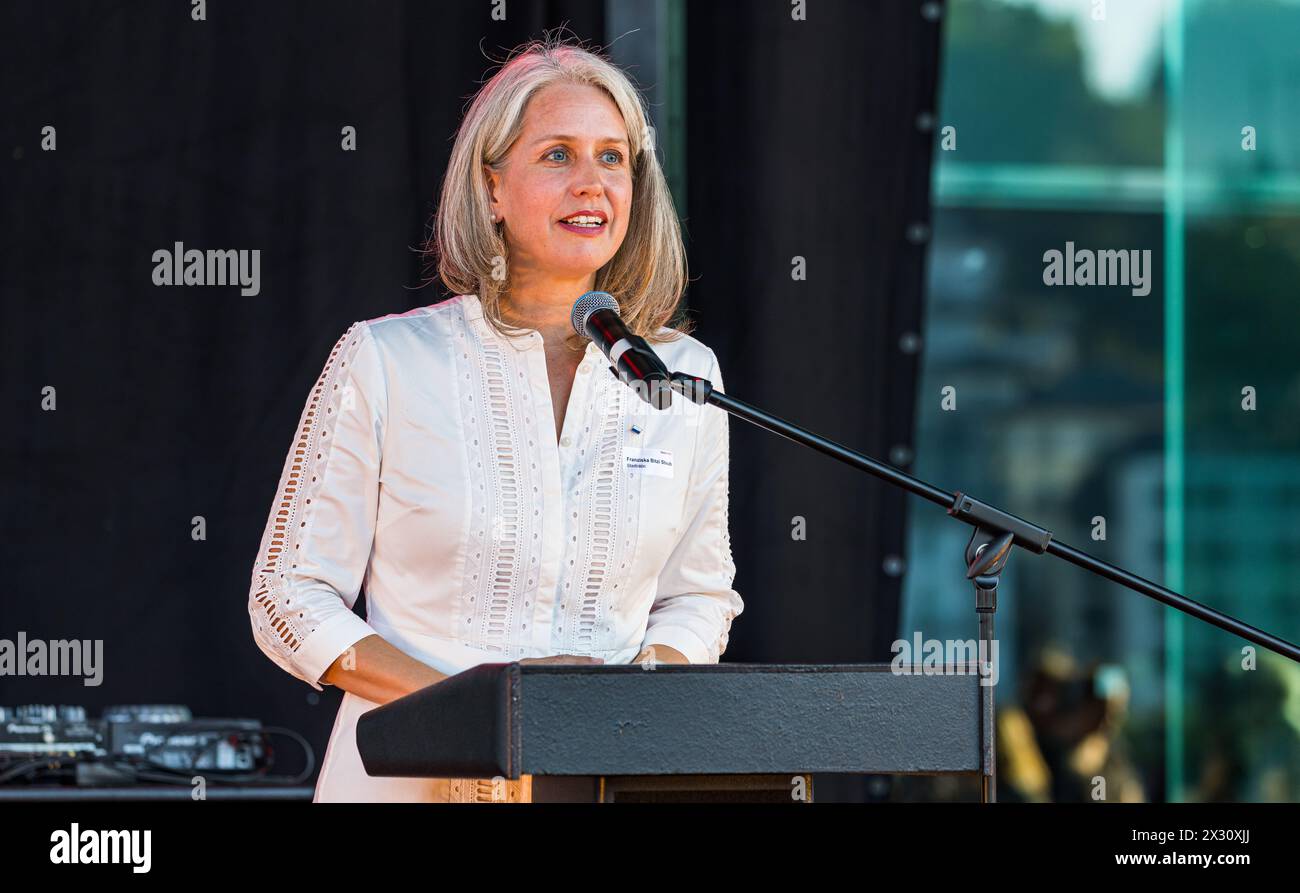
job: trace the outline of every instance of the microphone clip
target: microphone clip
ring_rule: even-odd
[[[669,384],[672,390],[677,391],[697,405],[707,405],[713,389],[712,383],[707,379],[681,372],[672,372]],[[612,365],[608,365],[607,370],[617,380],[621,380],[618,370]]]

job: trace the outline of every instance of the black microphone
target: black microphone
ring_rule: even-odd
[[[619,307],[615,299],[606,292],[592,291],[583,295],[576,301],[571,314],[572,325],[578,334],[593,341],[607,358],[619,378],[631,387],[646,402],[658,409],[667,409],[672,403],[671,373],[646,341],[628,330],[618,314]]]

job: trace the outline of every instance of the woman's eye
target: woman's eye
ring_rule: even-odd
[[[564,162],[568,157],[568,150],[562,147],[557,147],[548,151],[543,157],[543,160]],[[622,152],[616,150],[605,150],[599,157],[608,164],[615,165],[622,163],[623,158]]]

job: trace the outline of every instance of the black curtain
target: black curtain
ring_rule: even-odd
[[[489,2],[209,2],[206,21],[192,21],[189,2],[87,2],[4,4],[3,179],[3,320],[0,355],[5,421],[0,439],[5,580],[0,638],[103,639],[105,672],[99,688],[66,678],[0,677],[0,704],[85,704],[93,717],[108,703],[179,703],[201,716],[249,716],[302,731],[321,754],[341,694],[333,688],[319,694],[275,667],[255,648],[246,609],[250,573],[300,411],[332,345],[350,323],[442,300],[419,254],[462,109],[485,73],[510,48],[562,23],[583,40],[603,40],[603,3],[508,1],[505,21],[493,20]],[[241,296],[239,287],[157,287],[152,254],[177,242],[196,249],[260,249],[261,293]],[[41,151],[42,127],[55,127],[56,150]],[[356,128],[356,152],[341,150],[345,126]],[[45,387],[55,388],[56,410],[41,410]],[[206,540],[191,538],[197,515],[206,523]]]
[[[792,3],[695,2],[688,6],[688,133],[690,302],[701,339],[715,347],[729,394],[906,471],[913,452],[913,417],[921,326],[923,259],[928,238],[930,165],[939,40],[938,4],[823,0],[806,4],[806,19],[797,20]],[[888,660],[896,634],[907,499],[900,490],[780,436],[733,418],[732,538],[737,557],[737,589],[747,600],[746,613],[735,625],[727,659],[773,662],[853,662]]]

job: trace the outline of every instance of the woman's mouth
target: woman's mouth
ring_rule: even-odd
[[[584,236],[592,236],[602,234],[608,224],[605,215],[601,212],[581,212],[557,221],[559,225],[566,230]]]

